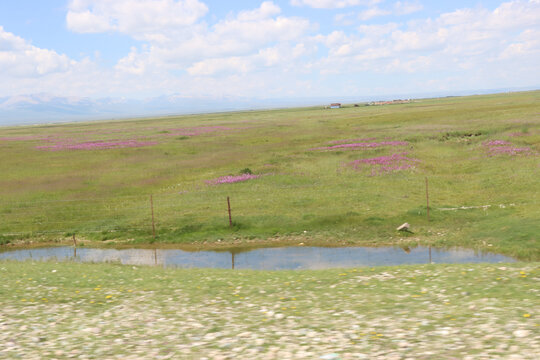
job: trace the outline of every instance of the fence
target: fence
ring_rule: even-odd
[[[218,186],[192,190],[185,192],[148,194],[143,196],[130,196],[60,200],[46,200],[21,202],[11,201],[0,202],[0,236],[42,235],[53,234],[68,236],[74,233],[88,234],[93,233],[112,234],[120,232],[131,233],[146,237],[159,235],[165,229],[182,229],[186,232],[196,232],[198,228],[225,228],[248,223],[252,228],[263,227],[297,229],[303,226],[308,230],[311,223],[319,223],[330,227],[341,222],[352,224],[362,218],[373,218],[398,215],[404,209],[416,208],[421,210],[426,208],[427,180],[425,186],[418,186],[410,190],[405,197],[399,190],[382,187],[368,194],[361,188],[340,188],[328,189],[316,184],[288,185],[277,186],[270,189],[266,188],[231,186],[226,191]]]

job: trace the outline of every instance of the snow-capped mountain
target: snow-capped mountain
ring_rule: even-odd
[[[79,97],[63,97],[46,94],[31,94],[0,98],[0,125],[30,124],[34,123],[76,121],[85,120],[167,115],[210,112],[257,109],[316,104],[318,100],[303,101],[301,100],[251,99],[235,97],[207,98],[195,98],[179,94],[175,94],[139,100],[135,99],[113,98],[107,98],[95,99]]]

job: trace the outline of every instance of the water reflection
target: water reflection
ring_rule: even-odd
[[[321,269],[368,266],[436,263],[514,262],[512,258],[495,254],[479,253],[472,250],[462,249],[443,250],[424,247],[411,248],[385,247],[374,248],[364,247],[329,248],[319,247],[292,247],[248,249],[237,248],[217,251],[206,251],[192,252],[175,249],[107,249],[64,247],[43,248],[7,251],[0,253],[0,259],[24,260],[28,259],[39,260],[73,260],[81,262],[114,262],[135,265],[157,265],[167,267],[198,268],[221,268],[275,270],[288,269]]]

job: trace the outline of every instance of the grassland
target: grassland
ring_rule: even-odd
[[[108,244],[157,242],[209,246],[219,243],[279,241],[310,244],[408,245],[461,246],[506,254],[525,260],[540,260],[540,160],[540,91],[441,99],[424,99],[401,105],[347,107],[340,109],[310,108],[196,115],[134,120],[0,128],[0,243],[18,243],[22,241],[62,241],[74,234],[81,240]],[[231,184],[210,185],[206,182],[228,175],[238,175],[247,168],[259,178]],[[415,160],[380,165],[376,162],[396,154]],[[425,194],[425,177],[429,179],[430,217],[428,222]],[[152,234],[150,194],[153,198],[156,227],[156,240]],[[397,233],[395,228],[405,222],[411,223],[411,233]],[[226,198],[231,198],[233,226],[229,227]],[[341,145],[358,143],[379,145],[347,147]],[[350,163],[361,164],[356,170]]]
[[[539,310],[539,263],[440,265],[363,268],[317,271],[279,271],[185,270],[100,264],[19,262],[0,262],[0,344],[0,358],[45,359],[238,359],[536,359],[540,351]]]

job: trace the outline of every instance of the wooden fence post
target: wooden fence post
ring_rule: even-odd
[[[427,177],[425,178],[426,194],[427,212],[427,219],[428,223],[430,221],[429,208],[429,198],[428,183],[428,179]]]
[[[151,194],[150,197],[151,208],[152,220],[152,229],[153,239],[155,240],[156,235],[155,234],[155,227],[154,214],[153,201],[153,197]]]
[[[72,237],[73,238],[73,242],[74,246],[73,251],[74,249],[74,256],[73,254],[74,259],[76,258],[77,254],[77,248],[76,237],[74,233]]]
[[[230,199],[231,198],[227,197],[228,208],[229,222],[230,227],[234,226],[233,225],[232,223],[231,208],[230,203]]]

